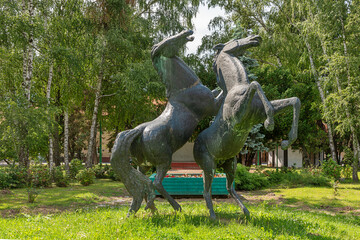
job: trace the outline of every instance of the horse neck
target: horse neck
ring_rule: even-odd
[[[179,92],[186,89],[190,88],[196,85],[201,82],[200,81],[196,74],[186,64],[183,60],[176,56],[169,58],[161,56],[153,62],[156,69],[162,78],[163,81],[166,85],[166,92],[168,98],[175,95]]]
[[[241,85],[246,85],[250,84],[249,80],[248,79],[245,67],[239,59],[233,55],[228,53],[221,53],[218,58],[217,57],[216,64],[218,69],[218,73],[219,80],[224,87],[226,92],[230,91],[234,86]]]

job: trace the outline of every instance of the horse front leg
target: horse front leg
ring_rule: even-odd
[[[278,114],[286,110],[287,108],[292,107],[293,109],[293,120],[291,129],[288,135],[289,139],[287,140],[283,140],[281,144],[281,149],[285,150],[297,139],[298,127],[298,123],[300,112],[300,108],[301,104],[300,100],[296,97],[292,97],[292,98],[283,99],[271,101],[272,106],[274,107],[275,114]]]
[[[267,130],[272,131],[274,128],[274,109],[271,103],[267,98],[261,87],[261,85],[256,81],[252,81],[249,86],[248,91],[252,92],[255,90],[259,97],[264,107],[267,118],[264,123],[264,126]]]

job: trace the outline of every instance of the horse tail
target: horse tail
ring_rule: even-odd
[[[129,193],[133,198],[133,202],[136,201],[141,203],[144,198],[148,199],[148,201],[155,199],[155,191],[152,183],[150,179],[145,175],[139,171],[134,168],[130,163],[130,159],[131,155],[130,150],[131,145],[136,138],[141,135],[146,125],[143,125],[136,128],[119,133],[115,141],[114,145],[112,149],[111,158],[111,165],[115,173],[121,180]],[[129,209],[135,212],[139,209]]]

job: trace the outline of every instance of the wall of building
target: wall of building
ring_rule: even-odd
[[[289,167],[296,166],[294,167],[299,168],[303,167],[302,159],[303,159],[302,153],[298,150],[292,150],[290,147],[288,150],[288,165]]]
[[[193,156],[193,149],[194,143],[192,142],[187,142],[183,147],[179,149],[173,154],[172,159],[173,162],[195,162],[195,160]]]

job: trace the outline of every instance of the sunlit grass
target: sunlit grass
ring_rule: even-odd
[[[51,188],[45,188],[41,190],[34,204],[27,203],[27,192],[25,188],[21,189],[12,189],[10,194],[0,194],[0,211],[6,209],[17,209],[26,207],[35,208],[40,206],[63,207],[68,207],[72,205],[78,205],[92,203],[109,200],[110,197],[124,195],[124,187],[122,183],[113,181],[106,179],[99,180],[96,180],[96,184],[84,187],[78,183],[72,183],[70,187],[64,188],[55,187]]]
[[[258,195],[259,199],[245,202],[251,213],[251,220],[246,219],[237,205],[225,199],[214,201],[214,208],[219,220],[214,221],[210,220],[208,211],[203,200],[199,202],[192,199],[180,200],[183,211],[179,213],[175,213],[170,205],[164,200],[155,200],[159,211],[153,215],[142,207],[135,217],[126,218],[129,203],[107,204],[113,200],[127,196],[122,183],[108,180],[97,180],[95,184],[85,187],[75,183],[69,188],[53,188],[43,189],[34,204],[27,203],[26,189],[16,189],[6,194],[0,194],[0,213],[7,213],[5,218],[0,218],[0,239],[359,239],[360,233],[360,184],[340,184],[338,196],[334,196],[334,188],[316,187],[309,187],[282,189],[270,189],[244,193],[245,198],[251,199],[250,196]],[[261,200],[262,196],[272,192],[277,197],[282,196],[274,202]],[[346,211],[336,212],[338,207],[349,207],[353,211]],[[47,208],[56,209],[55,213],[42,210]],[[330,213],[320,209],[335,208]]]
[[[357,239],[360,234],[360,217],[351,215],[335,216],[291,209],[284,207],[279,207],[262,204],[258,206],[249,206],[253,217],[247,221],[236,205],[227,203],[216,204],[215,209],[219,217],[215,222],[208,218],[208,211],[203,203],[189,203],[184,205],[181,213],[175,214],[168,204],[158,204],[159,214],[153,215],[141,209],[135,217],[126,218],[127,206],[83,209],[54,215],[46,215],[24,216],[8,219],[1,219],[0,238],[32,239],[151,239]]]

